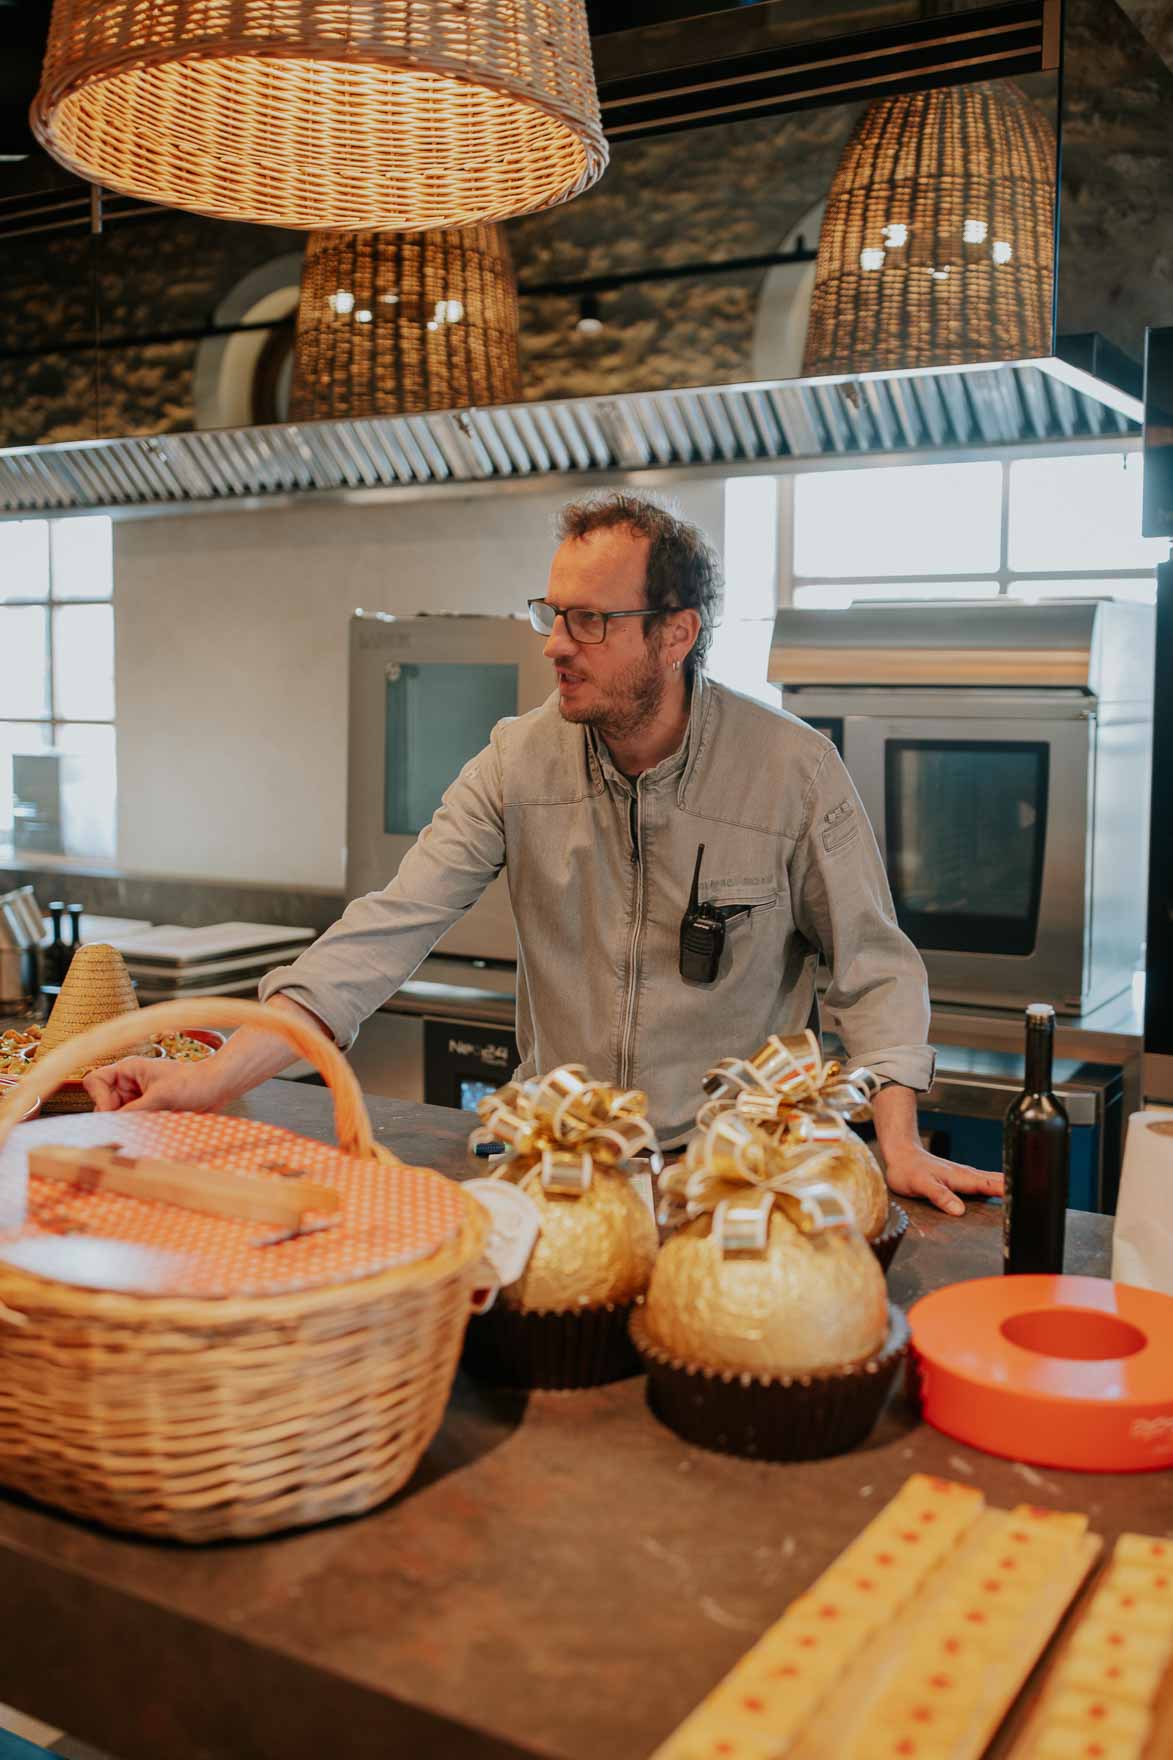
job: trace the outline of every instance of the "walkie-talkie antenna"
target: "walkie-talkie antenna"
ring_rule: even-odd
[[[699,893],[699,878],[705,846],[702,842],[698,848],[689,901],[689,915],[695,913],[698,907]]]

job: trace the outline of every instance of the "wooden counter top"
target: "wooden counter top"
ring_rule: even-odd
[[[648,1414],[640,1379],[580,1394],[507,1395],[481,1389],[460,1376],[443,1427],[408,1489],[371,1516],[285,1537],[195,1550],[115,1536],[22,1501],[0,1495],[0,1569],[5,1608],[0,1656],[0,1698],[126,1760],[489,1760],[642,1760],[915,1469],[977,1483],[995,1504],[1027,1501],[1086,1510],[1109,1541],[1123,1528],[1171,1532],[1173,1499],[1167,1474],[1124,1478],[1044,1472],[977,1454],[924,1427],[896,1400],[864,1447],[831,1461],[789,1466],[745,1462],[688,1448]],[[978,1205],[957,1222],[918,1206],[889,1283],[902,1304],[939,1284],[991,1273],[999,1267],[1000,1209]],[[372,1102],[378,1136],[406,1157],[463,1175],[469,1116],[395,1101]],[[330,1101],[323,1089],[274,1081],[238,1109],[317,1137],[329,1135]],[[1070,1215],[1068,1270],[1106,1273],[1110,1218]]]

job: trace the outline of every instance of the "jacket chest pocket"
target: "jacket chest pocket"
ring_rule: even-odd
[[[704,901],[720,914],[729,930],[741,923],[746,923],[752,918],[775,910],[779,901],[776,890],[766,891],[735,887],[714,893]]]

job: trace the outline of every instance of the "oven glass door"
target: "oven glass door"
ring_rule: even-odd
[[[899,924],[922,950],[989,951],[1020,957],[1033,953],[1037,940],[1048,813],[1050,745],[1038,739],[889,738],[885,743],[884,794],[888,873]]]
[[[441,803],[442,796],[464,765],[487,745],[495,723],[518,713],[518,666],[502,664],[466,664],[402,662],[387,665],[385,679],[384,832],[391,836],[416,836],[426,828]]]
[[[874,693],[844,714],[844,761],[868,811],[887,870],[899,922],[924,957],[934,1000],[1012,1006],[1044,999],[1067,1011],[1081,1006],[1089,929],[1088,849],[1095,723],[1083,703],[1059,696],[1018,702],[1009,696],[950,707],[938,693]],[[815,721],[822,704],[810,706]]]

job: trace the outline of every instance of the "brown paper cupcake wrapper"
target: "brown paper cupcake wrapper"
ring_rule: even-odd
[[[604,1305],[563,1313],[525,1313],[505,1307],[499,1300],[487,1314],[470,1319],[461,1364],[475,1378],[512,1388],[569,1389],[592,1387],[641,1373],[641,1364],[629,1335],[628,1322],[636,1304]]]
[[[649,1337],[643,1310],[632,1315],[631,1336],[647,1370],[649,1403],[656,1416],[687,1441],[714,1450],[766,1460],[784,1461],[814,1459],[846,1452],[865,1440],[877,1421],[909,1343],[909,1329],[903,1312],[890,1303],[888,1335],[882,1347],[865,1362],[842,1369],[795,1377],[762,1377],[688,1364],[661,1350]]]
[[[908,1213],[894,1200],[890,1200],[884,1228],[869,1244],[879,1261],[883,1270],[887,1272],[909,1225]]]

